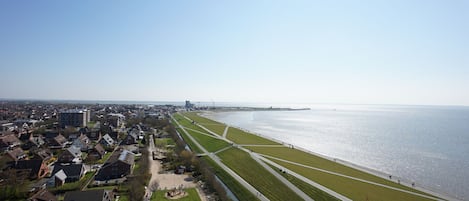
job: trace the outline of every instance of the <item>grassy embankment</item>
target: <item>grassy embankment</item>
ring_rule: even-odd
[[[268,198],[271,200],[301,200],[301,198],[279,180],[276,178],[259,164],[250,157],[249,154],[236,148],[232,148],[219,153],[222,162],[234,171]],[[222,140],[207,136],[198,133],[194,135],[197,132],[192,132],[188,131],[204,148],[209,149],[215,143],[223,142],[230,146],[229,144]],[[229,185],[227,185],[237,197],[248,197],[249,200],[253,195],[248,191],[244,189],[240,190],[238,189],[234,189]],[[219,177],[227,184],[232,183],[237,183],[233,178],[229,177],[228,180],[222,178],[223,174]],[[195,137],[198,135],[202,135],[205,137],[212,138],[212,141],[205,140]],[[179,123],[181,120],[181,116],[176,113],[175,117]],[[185,128],[188,124],[184,124]]]
[[[419,196],[359,181],[348,178],[326,173],[292,164],[272,159],[273,161],[331,189],[352,199],[357,200],[375,199],[384,200],[396,200],[397,197],[400,200],[428,200]],[[421,194],[428,195],[415,189],[407,187],[377,176],[352,168],[334,162],[302,151],[285,147],[245,147],[259,153],[310,166],[358,178],[409,191]],[[227,138],[236,143],[241,144],[279,144],[269,140],[243,131],[235,128],[229,128]],[[193,113],[189,113],[191,117],[197,116],[196,121],[203,121],[204,117],[200,117]],[[210,120],[210,124],[214,124],[215,121]]]
[[[314,200],[317,201],[338,201],[340,200],[315,187],[293,176],[288,173],[278,170],[281,175],[304,192]],[[273,165],[269,165],[272,169],[276,169]]]
[[[205,135],[188,129],[185,130],[200,143],[206,150],[210,152],[214,152],[229,146],[231,146],[231,145],[224,141],[211,137]],[[194,125],[186,119],[176,114],[175,117],[181,126],[195,130],[197,130],[201,132],[205,133],[207,132],[203,130],[199,127],[195,125]],[[195,144],[191,143],[190,140],[186,139],[187,137],[183,131],[179,128],[177,128],[179,133],[182,134],[184,139],[195,152],[201,153],[201,149],[200,151]]]
[[[226,127],[226,125],[220,123],[200,116],[193,112],[184,113],[184,115],[210,130],[215,133],[219,135],[222,135]]]
[[[272,201],[277,200],[281,201],[284,200],[303,200],[297,194],[290,189],[283,183],[258,163],[247,153],[237,148],[231,148],[218,154],[224,164],[234,171],[250,184]]]
[[[245,188],[236,180],[234,179],[224,170],[216,163],[213,160],[206,156],[205,157],[204,155],[203,160],[207,161],[213,169],[218,178],[223,181],[223,182],[230,190],[239,200],[253,200],[251,201],[258,200],[258,199]]]

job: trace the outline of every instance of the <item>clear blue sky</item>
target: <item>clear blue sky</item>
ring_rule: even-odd
[[[0,1],[0,98],[174,101],[190,100],[207,101],[348,103],[469,105],[469,1],[433,1],[429,0],[409,1],[201,1],[8,1]]]

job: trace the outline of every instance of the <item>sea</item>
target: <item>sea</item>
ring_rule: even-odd
[[[376,105],[312,104],[292,105],[284,104],[282,105],[269,105],[275,107],[310,108],[310,110],[284,111],[243,111],[213,112],[203,113],[209,118],[296,146],[315,153],[377,171],[385,175],[391,175],[405,182],[414,182],[416,186],[463,200],[469,200],[469,107],[463,106],[419,106],[397,105]],[[248,105],[258,107],[262,105]]]

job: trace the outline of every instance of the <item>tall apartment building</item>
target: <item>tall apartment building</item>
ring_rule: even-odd
[[[72,109],[74,110],[69,110],[61,111],[59,114],[59,124],[61,127],[70,126],[79,127],[83,127],[87,126],[87,123],[90,122],[91,111],[86,109]]]

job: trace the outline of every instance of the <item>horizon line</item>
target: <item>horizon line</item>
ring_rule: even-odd
[[[320,102],[275,102],[253,101],[214,101],[210,100],[200,101],[194,101],[188,99],[182,100],[174,100],[170,101],[164,100],[125,100],[109,99],[105,100],[89,99],[65,99],[53,98],[49,99],[37,98],[0,98],[0,101],[21,101],[44,102],[63,102],[67,103],[78,102],[90,102],[94,103],[105,102],[116,102],[143,103],[147,104],[154,103],[176,103],[180,102],[182,105],[187,100],[189,100],[191,103],[213,103],[211,102],[220,103],[231,103],[254,104],[302,104],[325,105],[371,105],[404,106],[441,106],[464,107],[469,107],[469,105],[457,104],[420,104],[398,103],[354,103]]]

